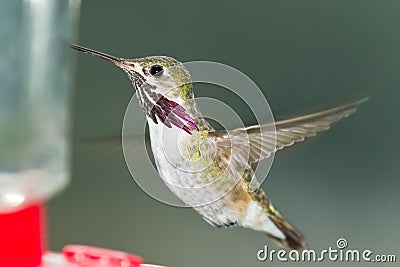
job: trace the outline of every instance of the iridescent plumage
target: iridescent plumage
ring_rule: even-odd
[[[283,217],[277,210],[257,182],[251,164],[269,157],[279,150],[330,128],[331,124],[353,113],[364,100],[306,115],[278,122],[273,125],[258,125],[226,131],[215,131],[203,117],[195,101],[190,75],[182,63],[170,57],[157,56],[134,59],[122,59],[79,46],[73,45],[76,50],[103,58],[115,64],[126,72],[131,81],[143,111],[147,116],[149,126],[152,149],[158,171],[166,186],[183,201],[194,208],[206,221],[215,226],[227,226],[238,225],[264,232],[284,248],[301,250],[306,248],[303,238]]]

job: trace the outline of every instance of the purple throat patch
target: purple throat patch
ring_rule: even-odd
[[[163,96],[161,96],[156,102],[156,103],[152,108],[149,115],[156,124],[158,124],[157,117],[159,118],[161,122],[169,128],[172,128],[172,125],[182,129],[189,134],[192,134],[193,130],[197,131],[199,130],[192,117],[186,113],[186,111],[184,107],[175,102],[170,100]]]

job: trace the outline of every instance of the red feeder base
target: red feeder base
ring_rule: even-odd
[[[10,213],[0,213],[0,266],[15,267],[36,267],[40,265],[42,253],[44,249],[44,244],[45,238],[40,234],[45,233],[43,224],[44,210],[44,206],[35,205]]]

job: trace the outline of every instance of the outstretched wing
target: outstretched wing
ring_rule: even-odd
[[[366,98],[344,105],[301,116],[276,122],[275,124],[257,125],[244,128],[240,128],[229,131],[213,131],[208,134],[214,139],[218,148],[223,149],[228,149],[234,146],[240,146],[244,148],[240,150],[243,154],[243,157],[247,157],[249,162],[256,162],[270,156],[277,151],[285,147],[290,146],[297,142],[303,142],[305,138],[315,136],[317,133],[328,130],[331,126],[331,124],[354,113],[359,105],[367,100]]]

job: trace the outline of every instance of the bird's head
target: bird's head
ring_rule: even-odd
[[[188,71],[182,63],[170,57],[162,56],[155,56],[133,59],[128,59],[120,58],[80,46],[75,45],[71,45],[72,48],[78,51],[99,57],[113,63],[122,69],[129,77],[136,92],[137,97],[144,113],[156,123],[160,121],[170,128],[174,125],[184,130],[190,134],[194,130],[198,130],[193,118],[188,115],[182,104],[193,99],[193,90],[190,75]]]

